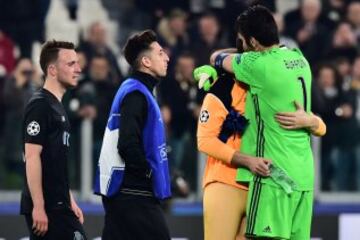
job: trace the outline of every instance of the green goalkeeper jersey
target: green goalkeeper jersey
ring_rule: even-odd
[[[232,61],[232,65],[236,79],[249,85],[249,90],[246,99],[245,116],[249,121],[249,125],[242,137],[241,152],[253,156],[263,157],[272,160],[273,164],[292,180],[294,190],[312,190],[314,181],[314,166],[310,140],[310,135],[308,131],[304,129],[294,130],[286,130],[280,127],[279,123],[275,119],[276,112],[291,112],[295,111],[294,101],[301,103],[306,111],[310,113],[311,105],[311,83],[312,79],[310,65],[298,49],[291,50],[286,48],[274,47],[268,50],[260,52],[248,52],[236,55]],[[237,174],[237,181],[252,181],[254,177],[246,168],[239,168]],[[272,178],[257,178],[264,182],[270,184],[276,184]]]

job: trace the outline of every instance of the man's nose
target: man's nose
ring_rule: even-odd
[[[79,64],[78,63],[76,70],[78,72],[82,72],[82,70]]]

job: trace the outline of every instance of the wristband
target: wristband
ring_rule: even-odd
[[[223,67],[223,63],[224,59],[230,54],[224,53],[220,53],[222,54],[217,55],[215,59],[215,62],[214,67],[218,69],[222,69]]]

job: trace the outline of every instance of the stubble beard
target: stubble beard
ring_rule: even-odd
[[[64,89],[65,90],[72,89],[76,87],[77,85],[77,81],[75,84],[71,84],[69,81],[65,81],[65,80],[59,78],[59,82],[60,84]]]

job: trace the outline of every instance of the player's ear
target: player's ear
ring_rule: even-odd
[[[146,56],[142,56],[140,62],[141,60],[141,63],[144,67],[149,68],[151,66],[151,62],[149,58],[149,57]]]
[[[48,69],[47,67],[48,75],[52,76],[55,76],[57,71],[57,69],[55,65],[56,64],[49,64]]]
[[[250,40],[251,48],[255,49],[256,50],[259,46],[259,42],[253,37],[251,37]]]

